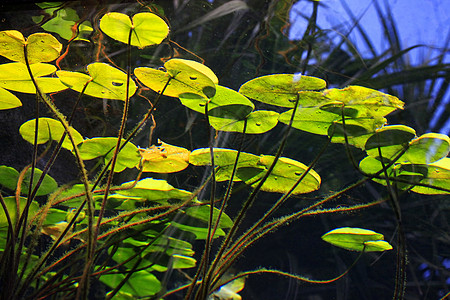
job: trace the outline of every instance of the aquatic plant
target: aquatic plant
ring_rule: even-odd
[[[344,271],[330,279],[318,279],[272,268],[233,271],[238,261],[250,247],[282,227],[307,216],[348,213],[372,208],[386,202],[391,205],[398,230],[396,245],[397,262],[393,293],[396,300],[403,297],[406,281],[406,244],[399,197],[411,192],[427,195],[450,194],[450,138],[437,132],[418,135],[413,128],[403,125],[387,125],[388,114],[404,108],[404,103],[396,97],[367,87],[352,85],[341,89],[332,87],[323,79],[298,73],[259,76],[243,83],[237,91],[222,85],[215,72],[199,61],[167,55],[162,66],[152,67],[133,64],[132,53],[161,50],[155,46],[168,42],[170,29],[162,14],[146,11],[130,15],[114,12],[102,14],[96,24],[84,23],[79,18],[71,25],[71,37],[64,45],[50,33],[35,33],[26,37],[15,29],[0,31],[0,55],[11,61],[0,65],[0,110],[21,109],[20,94],[35,94],[36,100],[35,117],[20,125],[19,134],[34,147],[31,163],[20,171],[6,165],[0,167],[0,184],[3,188],[0,198],[1,295],[2,299],[101,298],[114,299],[163,298],[180,293],[187,299],[240,299],[239,293],[245,286],[244,279],[257,274],[274,274],[306,283],[327,284],[342,278],[369,252],[383,252],[394,248],[381,233],[365,228],[343,226],[323,233],[322,239],[335,246],[359,253]],[[190,148],[181,140],[167,143],[154,136],[156,111],[163,101],[169,101],[203,117],[206,130],[199,130],[206,142],[201,148]],[[311,200],[301,196],[319,191],[324,182],[314,169],[326,153],[331,143],[339,144],[348,157],[358,181],[335,192],[318,194]],[[77,113],[85,99],[104,102],[121,110],[120,118],[112,118],[104,129],[115,128],[115,135],[94,135],[88,138],[82,128],[76,128]],[[82,68],[60,68],[73,42],[79,37],[81,23],[85,32],[95,32],[98,59]],[[323,137],[321,145],[314,145],[317,155],[307,163],[300,162],[301,157],[284,157],[283,153],[295,129]],[[345,205],[339,204],[339,198],[370,181],[386,187],[386,197]],[[245,153],[245,141],[250,136],[262,136],[277,127],[281,128],[274,153]],[[58,157],[67,154],[79,174],[77,182],[61,182],[48,174]],[[274,200],[256,221],[249,214],[263,192]],[[218,133],[235,134],[239,142],[233,147],[217,147]],[[197,177],[195,189],[169,180],[177,172],[185,172],[185,177]],[[107,44],[124,50],[124,61],[115,62],[102,47]],[[58,97],[72,104],[71,112],[65,114],[58,106]],[[146,147],[141,148],[133,141],[144,132],[149,135]],[[140,109],[139,118],[129,116],[134,105]],[[302,202],[302,206],[285,205],[292,198]],[[240,201],[238,210],[230,209],[230,201]],[[195,256],[194,247],[203,246],[199,256]],[[180,271],[175,280],[170,276],[173,270]],[[46,31],[60,30],[47,26]],[[102,54],[108,63],[99,61]],[[67,8],[57,6],[59,13]]]

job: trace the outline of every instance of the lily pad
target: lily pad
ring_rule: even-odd
[[[384,236],[371,230],[364,229],[358,228],[344,227],[335,229],[323,235],[322,238],[323,240],[336,246],[342,248],[353,251],[362,251],[367,252],[382,251],[391,250],[392,246],[387,242],[383,240]]]
[[[151,273],[145,270],[135,271],[131,276],[125,283],[121,288],[120,291],[124,293],[128,293],[138,297],[147,297],[155,294],[159,292],[161,288],[161,284],[157,277]],[[114,273],[112,274],[104,274],[100,277],[100,281],[112,288],[116,288],[124,280],[126,275],[121,273]]]
[[[280,157],[268,178],[264,183],[261,188],[262,191],[270,192],[285,193],[290,190],[306,170],[307,166],[295,160],[284,157]],[[320,186],[321,182],[321,178],[312,168],[292,193],[293,195],[307,193],[317,190]],[[239,174],[240,178],[245,182],[255,187],[258,183],[258,179],[262,178],[265,172],[261,172],[255,176],[251,176],[247,178],[244,178],[245,175]],[[258,165],[263,166],[266,171],[269,168],[273,162],[275,157],[270,155],[261,155]]]
[[[177,97],[182,94],[189,93],[199,95],[206,98],[210,98],[214,96],[216,88],[217,78],[211,70],[205,66],[197,62],[183,59],[172,59],[163,64],[167,72],[146,67],[139,67],[134,70],[134,73],[139,80],[145,85],[157,93],[161,92],[170,78],[170,82],[169,83],[164,91],[164,95],[172,97]]]
[[[216,171],[216,181],[220,182],[230,180],[231,175],[238,151],[230,149],[220,148],[214,148],[213,152],[214,154],[214,163],[217,168]],[[211,165],[211,157],[209,148],[200,148],[192,151],[189,159],[189,162],[194,165],[200,166]],[[240,152],[239,159],[237,166],[238,170],[239,168],[248,167],[255,168],[261,172],[263,171],[263,168],[257,165],[259,161],[259,156],[244,152]],[[234,176],[234,181],[242,181],[238,176]]]
[[[43,117],[39,118],[38,129],[37,144],[43,144],[49,141],[54,141],[59,142],[63,135],[65,131],[64,127],[59,120]],[[23,138],[30,143],[34,144],[36,123],[36,119],[32,119],[22,124],[19,130],[20,133]],[[83,140],[83,138],[79,132],[74,129],[75,128],[70,127],[70,132],[73,138],[76,145],[80,144]],[[72,143],[67,134],[62,144],[62,147],[69,150],[73,149]]]
[[[165,173],[169,173],[178,172],[184,170],[189,164],[189,157],[190,151],[184,148],[175,146],[159,141],[160,145],[158,146],[154,145],[149,148],[145,149],[139,149],[142,159],[142,166],[143,172]]]
[[[379,157],[379,153],[378,148],[380,148],[383,158],[392,159],[397,155],[403,150],[407,148],[410,142],[416,135],[415,129],[402,125],[388,125],[390,126],[385,126],[377,130],[367,141],[365,145],[365,150],[369,156],[375,157],[375,158]]]
[[[19,172],[11,167],[4,166],[0,166],[0,184],[6,188],[12,190],[16,190],[17,184],[19,177]],[[53,192],[57,189],[58,185],[54,179],[50,175],[46,174],[36,194],[38,196],[46,195]],[[24,179],[22,183],[21,192],[22,195],[28,195],[29,183],[30,183],[31,169],[28,169],[25,174]],[[34,173],[33,185],[33,189],[34,189],[42,173],[40,169],[35,168]]]
[[[279,113],[272,111],[258,110],[252,112],[246,117],[247,121],[247,124],[245,132],[247,134],[259,134],[264,133],[272,129],[277,125],[278,121]],[[230,118],[224,118],[212,116],[209,116],[209,121],[212,127],[219,131],[236,132],[243,133],[245,125],[245,120],[238,120]]]
[[[126,101],[127,74],[116,68],[106,63],[100,63],[93,63],[87,66],[87,70],[90,76],[79,72],[63,71],[57,71],[56,74],[64,85],[78,92],[82,92],[86,84],[88,84],[84,92],[86,94],[97,98],[119,100]],[[130,83],[128,93],[128,97],[131,97],[137,89],[135,82],[130,77]]]
[[[6,89],[23,93],[27,93],[36,94],[36,89],[32,81],[26,65],[22,63],[8,63],[0,65],[0,88]],[[58,78],[48,77],[42,77],[56,72],[56,67],[52,65],[43,63],[38,63],[30,66],[34,78],[40,90],[44,93],[52,93],[68,89],[65,85],[61,83]]]
[[[120,191],[120,194],[133,196],[145,198],[149,201],[166,201],[170,199],[175,199],[184,200],[188,199],[192,197],[192,193],[187,191],[175,188],[166,181],[161,179],[146,178],[139,181],[133,189],[128,189]],[[129,186],[132,182],[128,182],[123,184],[123,186]]]
[[[126,14],[114,12],[110,12],[103,16],[100,21],[100,29],[106,34],[112,38],[123,43],[128,44],[130,33],[131,30],[131,45],[141,48],[152,45],[159,44],[166,38],[169,32],[169,28],[165,21],[156,14],[146,12],[135,14],[132,19]]]
[[[326,82],[319,78],[307,76],[303,76],[298,74],[275,74],[273,75],[268,75],[259,77],[251,80],[245,83],[240,87],[239,92],[240,93],[252,99],[265,103],[278,106],[293,108],[300,91],[307,91],[320,90],[326,87]]]
[[[4,89],[0,88],[0,110],[3,110],[10,109],[22,106],[22,104],[20,100],[14,95],[8,91]]]
[[[21,32],[14,30],[0,31],[0,55],[1,55],[13,61],[20,62],[26,64],[24,48],[26,47],[27,51],[29,65],[42,62],[49,62],[58,58],[62,49],[62,44],[54,37],[50,34],[46,33],[35,33],[29,36],[26,41]]]
[[[13,228],[16,221],[18,221],[17,210],[17,204],[15,196],[8,197],[4,197],[3,199],[5,203],[7,211],[11,220]],[[0,227],[8,227],[8,222],[4,208],[0,205]],[[34,216],[37,212],[39,208],[39,204],[33,201],[30,205],[28,212],[28,220],[30,220],[30,217]],[[21,216],[27,203],[27,199],[23,197],[19,197],[19,212]]]
[[[109,162],[112,158],[117,142],[117,138],[111,137],[105,137],[103,138],[95,138],[84,140],[79,146],[79,151],[80,155],[83,160],[89,160],[101,157],[105,163]],[[140,156],[138,152],[138,148],[133,144],[128,142],[119,153],[117,159],[116,164],[114,170],[116,172],[121,172],[127,168],[133,168],[138,166],[140,160]],[[126,140],[122,140],[123,143]]]

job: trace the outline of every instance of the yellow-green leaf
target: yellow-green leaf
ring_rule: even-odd
[[[345,227],[332,230],[322,236],[323,240],[334,245],[348,250],[355,251],[362,251],[366,252],[373,251],[382,251],[391,250],[392,246],[388,243],[383,240],[384,236],[371,230],[364,229],[358,228]]]
[[[159,146],[153,145],[151,147],[144,149],[139,149],[140,154],[142,158],[142,168],[143,172],[165,173],[169,173],[178,172],[184,170],[189,164],[189,157],[190,151],[184,148],[175,146],[159,141],[160,145]]]

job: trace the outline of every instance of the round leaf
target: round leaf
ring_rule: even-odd
[[[61,139],[63,134],[65,130],[64,126],[57,120],[49,118],[43,117],[39,119],[38,126],[38,131],[37,144],[43,144],[47,142],[52,140],[57,142]],[[21,125],[19,131],[22,137],[28,142],[33,144],[35,135],[36,119],[33,119],[28,121]],[[83,141],[81,134],[74,129],[75,128],[70,127],[70,131],[77,146],[79,144]],[[62,147],[72,151],[73,146],[67,134],[62,144]]]
[[[128,44],[130,32],[130,29],[132,31],[131,36],[131,45],[141,48],[151,45],[160,44],[167,36],[169,32],[169,28],[163,19],[155,14],[146,12],[144,13],[139,13],[133,16],[132,20],[130,20],[129,16],[121,13],[112,12],[103,16],[100,21],[100,29],[106,34],[112,38],[123,43]]]
[[[164,92],[164,95],[172,97],[177,97],[182,94],[189,93],[199,95],[206,98],[210,98],[214,96],[216,88],[217,78],[211,70],[205,66],[197,62],[183,59],[172,59],[163,64],[168,72],[145,67],[140,67],[135,69],[134,72],[137,78],[145,85],[156,92],[161,92],[169,79],[171,79]]]
[[[22,104],[21,102],[16,96],[4,89],[0,88],[0,110],[3,110],[10,109],[22,106]]]
[[[375,157],[375,158],[379,157],[379,153],[378,148],[380,148],[383,158],[392,159],[403,150],[416,135],[415,129],[402,125],[391,125],[389,126],[385,126],[377,130],[367,141],[365,145],[365,150],[369,156]]]
[[[178,199],[182,200],[189,199],[191,196],[193,194],[187,191],[175,188],[164,180],[150,178],[146,178],[141,180],[136,184],[134,188],[120,191],[120,194],[133,196],[142,197],[150,201],[166,201],[170,199]],[[128,182],[123,184],[124,187],[128,186],[134,182]]]
[[[88,81],[89,81],[88,85],[84,92],[86,94],[97,98],[119,100],[125,101],[126,97],[127,74],[116,68],[104,63],[93,63],[87,66],[87,70],[90,75],[91,76],[81,73],[66,71],[56,71],[57,75],[66,86],[76,91],[81,92]],[[136,92],[137,87],[134,81],[130,79],[129,91],[129,98]]]
[[[185,169],[189,164],[189,157],[190,151],[184,148],[179,147],[168,144],[160,141],[161,146],[156,146],[154,145],[149,148],[145,149],[139,149],[142,159],[142,164],[143,172],[166,173],[178,172]]]
[[[102,157],[104,162],[105,163],[112,159],[117,142],[117,138],[111,137],[105,137],[103,138],[95,138],[84,140],[80,146],[79,144],[79,149],[80,155],[83,160],[90,160],[98,157]],[[133,168],[138,166],[140,160],[140,156],[138,152],[138,148],[132,143],[128,142],[119,153],[117,158],[116,163],[114,170],[116,172],[121,172],[127,168]]]
[[[17,219],[17,204],[15,196],[8,197],[4,197],[4,201],[6,205],[6,208],[12,223],[13,227]],[[0,227],[8,227],[8,222],[4,208],[0,205]],[[28,212],[28,220],[37,213],[39,207],[38,203],[33,201],[30,206]],[[19,210],[21,216],[27,203],[27,199],[23,197],[19,197]]]
[[[36,90],[25,64],[21,63],[8,63],[0,65],[0,87],[6,89],[24,93],[36,94]],[[67,89],[65,85],[61,83],[58,78],[46,77],[42,77],[50,74],[56,71],[56,67],[52,65],[43,63],[38,63],[30,66],[32,74],[35,79],[40,90],[44,93],[52,93]]]
[[[319,90],[326,87],[326,83],[324,80],[314,77],[306,76],[302,76],[298,74],[277,74],[273,75],[269,75],[256,78],[245,83],[240,88],[238,92],[250,98],[265,103],[285,107],[294,107],[297,98],[298,92],[303,91]]]
[[[278,122],[279,113],[272,111],[259,110],[251,113],[247,116],[247,127],[245,131],[246,134],[259,134],[264,133],[272,129],[276,126]],[[209,119],[211,126],[220,131],[234,132],[238,132],[243,133],[245,120],[238,120],[230,118],[225,118],[210,116]]]

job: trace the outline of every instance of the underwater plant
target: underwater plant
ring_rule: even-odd
[[[21,109],[24,93],[35,96],[34,117],[21,124],[18,133],[33,149],[29,164],[19,170],[7,165],[0,166],[0,244],[1,254],[0,287],[2,299],[166,299],[174,296],[189,299],[239,299],[246,279],[258,274],[271,274],[310,284],[329,284],[347,276],[366,255],[395,249],[396,262],[392,285],[393,299],[402,299],[406,288],[407,246],[400,199],[414,193],[424,195],[446,195],[450,193],[450,138],[444,134],[434,133],[417,134],[411,126],[388,124],[389,114],[404,109],[404,102],[392,95],[359,85],[336,88],[322,78],[298,73],[267,74],[242,82],[237,90],[220,85],[220,76],[198,59],[180,56],[163,47],[171,44],[169,20],[154,6],[142,6],[137,13],[101,12],[91,23],[78,17],[73,9],[60,4],[39,4],[54,18],[37,20],[45,31],[24,36],[22,32],[12,29],[0,31],[0,55],[9,61],[0,65],[0,110]],[[364,227],[344,225],[322,233],[321,240],[339,248],[358,253],[340,273],[325,280],[269,267],[241,270],[238,263],[249,249],[283,227],[308,217],[344,214],[351,223],[349,215],[388,203],[398,232],[385,232],[394,237],[388,241],[367,222]],[[183,138],[172,138],[168,143],[161,132],[158,111],[162,105],[178,106],[202,121],[188,126],[195,127],[195,148]],[[335,191],[320,191],[323,185],[331,186],[316,168],[332,146],[349,157],[349,171],[359,179]],[[314,158],[306,161],[299,151],[295,157],[282,156],[296,131],[306,132],[322,142],[314,145]],[[360,187],[372,183],[385,187],[385,197],[341,203],[340,199]],[[280,131],[270,153],[246,151],[246,140],[263,136],[274,130]],[[77,42],[93,44],[96,59],[85,65],[70,64],[68,55],[83,55],[73,50]],[[76,170],[77,178],[65,181],[51,173],[61,156],[66,168]],[[101,130],[93,126],[100,117],[89,114],[88,109],[101,104],[105,118],[101,118]],[[51,24],[61,14],[77,17],[63,26]],[[271,199],[260,215],[251,213],[263,197]],[[237,142],[225,147],[219,143],[222,134],[232,135]],[[85,128],[81,124],[91,124],[94,134]],[[117,56],[107,54],[118,49]]]

